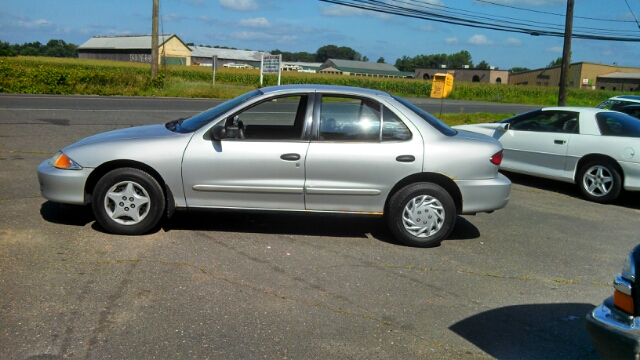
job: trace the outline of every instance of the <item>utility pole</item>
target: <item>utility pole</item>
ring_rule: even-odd
[[[569,68],[571,59],[571,44],[572,32],[573,18],[574,0],[567,0],[567,5],[563,52],[563,56],[561,68],[560,82],[559,87],[558,106],[566,106],[567,86]]]
[[[151,77],[154,78],[158,76],[159,53],[158,50],[158,28],[159,6],[159,0],[153,0],[152,23],[151,60]]]

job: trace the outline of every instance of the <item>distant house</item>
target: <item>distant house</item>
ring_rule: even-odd
[[[95,36],[83,44],[78,47],[78,57],[82,59],[115,60],[120,61],[151,63],[152,35],[127,35],[125,36]],[[159,53],[159,63],[169,65],[191,65],[191,51],[176,35],[170,34],[158,35]]]
[[[570,63],[568,74],[568,87],[573,88],[594,89],[624,91],[630,91],[631,84],[636,84],[633,88],[637,88],[638,80],[634,80],[634,75],[627,75],[627,73],[636,73],[640,72],[640,68],[585,62]],[[558,87],[560,82],[561,65],[510,74],[509,84],[523,85],[544,86]]]
[[[192,62],[202,66],[212,66],[212,60],[213,56],[217,56],[217,67],[229,67],[260,68],[261,60],[263,55],[271,55],[267,52],[227,49],[198,46],[190,46]]]
[[[304,72],[315,73],[319,71],[322,67],[322,63],[298,62],[287,61],[283,61],[281,67],[283,71],[291,71]]]
[[[435,74],[444,73],[448,73],[454,76],[454,81],[459,82],[472,82],[498,84],[509,84],[509,70],[481,69],[473,69],[468,67],[458,68],[451,68],[441,67],[439,68],[415,68],[415,79],[431,80]]]
[[[324,74],[335,74],[353,76],[378,77],[385,78],[400,78],[413,77],[413,72],[401,72],[394,66],[389,64],[347,60],[329,59],[324,62],[318,72]]]
[[[640,91],[640,72],[616,72],[598,76],[596,80],[596,88],[602,90],[607,90],[625,92],[635,92]]]

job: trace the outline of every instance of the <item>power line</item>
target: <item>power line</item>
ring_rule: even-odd
[[[398,0],[388,0],[384,1],[374,0],[319,0],[324,2],[377,12],[457,25],[469,27],[542,36],[564,37],[564,27],[559,24],[542,23],[526,20],[509,18],[505,19],[487,14],[478,13],[432,4],[417,0],[406,1]],[[574,32],[572,37],[580,39],[638,42],[640,42],[640,37],[628,35],[629,31],[608,29],[583,28],[583,32]]]
[[[638,23],[638,21],[633,11],[629,5],[628,1],[626,0],[625,0],[625,4],[626,2],[628,9],[629,7],[629,10],[634,18],[635,21],[638,26],[639,29],[640,27],[640,23]]]
[[[550,12],[543,11],[524,8],[508,5],[497,3],[491,1],[485,0],[475,0],[475,1],[497,6],[509,8],[518,10],[525,11],[542,14],[552,15],[561,17],[565,18],[565,14],[554,13]],[[614,22],[618,23],[619,22],[635,22],[630,20],[606,19],[587,17],[578,16],[574,16],[574,18],[597,21]]]

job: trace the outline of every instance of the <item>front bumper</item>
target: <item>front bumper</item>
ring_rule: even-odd
[[[497,177],[492,179],[478,180],[455,180],[461,192],[463,204],[462,214],[474,214],[478,212],[487,212],[496,210],[506,206],[510,197],[511,181],[499,172]]]
[[[41,195],[47,199],[56,202],[70,204],[81,205],[85,205],[85,182],[94,168],[85,168],[78,170],[65,170],[56,168],[51,165],[47,159],[39,165],[37,169]]]
[[[612,296],[586,315],[586,324],[587,330],[601,358],[606,359],[638,359],[640,356],[640,318],[636,318],[615,309]]]

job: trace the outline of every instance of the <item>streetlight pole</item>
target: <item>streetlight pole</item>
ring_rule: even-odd
[[[159,6],[159,0],[153,0],[152,22],[151,61],[151,77],[155,79],[158,75],[159,54],[158,43],[158,28]]]
[[[566,105],[568,74],[571,58],[571,44],[572,32],[573,18],[574,0],[567,0],[567,5],[564,40],[563,53],[559,87],[558,106],[566,106]]]

